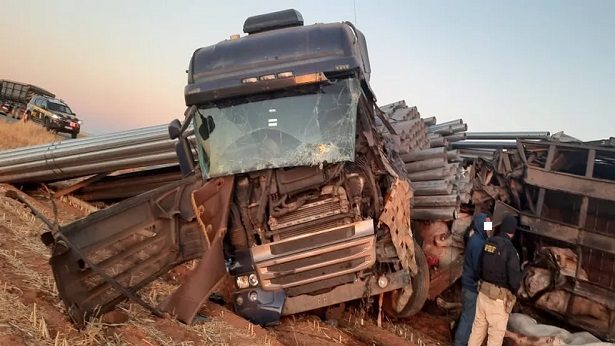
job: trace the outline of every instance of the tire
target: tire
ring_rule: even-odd
[[[71,137],[72,139],[76,139],[78,135],[78,134],[77,132],[73,132],[72,134],[71,132]]]
[[[50,126],[50,122],[49,118],[45,117],[43,122],[43,126],[47,131],[51,131]]]
[[[421,310],[427,299],[429,292],[429,286],[430,282],[429,273],[429,269],[424,252],[415,239],[414,246],[416,262],[418,268],[418,272],[415,276],[411,278],[411,283],[413,290],[412,296],[406,306],[399,312],[396,311],[393,306],[393,292],[388,292],[385,296],[385,301],[383,305],[383,308],[388,315],[395,318],[407,318],[417,313]]]

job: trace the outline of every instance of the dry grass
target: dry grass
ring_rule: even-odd
[[[22,122],[9,123],[0,121],[0,150],[12,149],[27,146],[49,143],[64,139],[62,137],[47,131],[39,125],[31,122],[24,123]]]

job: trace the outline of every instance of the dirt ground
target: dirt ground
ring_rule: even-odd
[[[235,314],[226,307],[211,302],[205,305],[200,314],[205,316],[204,320],[192,326],[187,326],[170,319],[162,319],[154,316],[140,306],[124,302],[113,312],[89,323],[85,329],[78,331],[67,318],[63,304],[59,299],[48,261],[50,252],[39,239],[46,226],[32,215],[29,209],[19,202],[4,195],[7,190],[16,190],[12,185],[0,184],[0,345],[203,345],[375,345],[449,345],[448,319],[423,313],[405,321],[391,321],[385,318],[381,328],[377,327],[375,314],[360,313],[356,307],[349,306],[342,318],[330,323],[315,315],[305,314],[284,318],[278,326],[265,328],[252,324]],[[56,201],[56,214],[46,191],[42,188],[28,194],[20,193],[49,218],[58,220],[61,225],[85,216],[95,209],[77,200],[66,198]],[[147,301],[154,304],[159,302],[176,287],[177,281],[167,275],[140,291],[141,296]]]

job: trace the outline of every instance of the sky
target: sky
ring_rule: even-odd
[[[306,24],[351,21],[366,35],[372,70],[371,85],[381,105],[400,100],[417,107],[423,116],[436,116],[439,122],[463,117],[471,131],[513,131],[532,130],[561,131],[584,140],[615,137],[615,1],[569,1],[565,0],[519,1],[372,1],[364,0],[254,1],[182,1],[57,0],[53,1],[0,0],[0,78],[35,84],[51,91],[67,102],[84,122],[83,131],[96,134],[165,123],[175,118],[182,118],[185,107],[183,95],[188,63],[194,50],[227,39],[233,34],[242,34],[243,21],[249,16],[290,8],[300,10]]]

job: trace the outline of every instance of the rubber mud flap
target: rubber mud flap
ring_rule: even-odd
[[[201,188],[192,193],[192,202],[194,211],[205,237],[204,251],[201,259],[195,270],[188,276],[184,283],[163,302],[161,309],[169,313],[186,324],[191,324],[199,309],[226,274],[226,269],[223,252],[223,240],[226,233],[233,187],[234,176],[212,179]]]

